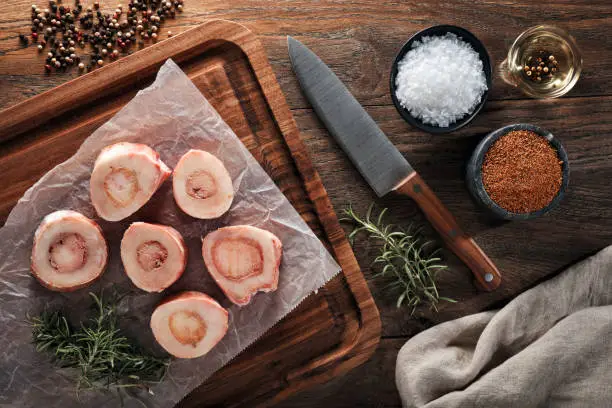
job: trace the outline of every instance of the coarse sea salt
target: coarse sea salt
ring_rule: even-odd
[[[398,72],[395,80],[397,100],[414,117],[420,119],[423,123],[441,127],[446,127],[474,111],[488,88],[482,62],[477,52],[467,43],[453,33],[448,33],[443,36],[426,36],[414,43],[412,48],[398,64]]]

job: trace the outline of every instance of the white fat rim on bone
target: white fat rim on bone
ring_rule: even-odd
[[[173,191],[175,200],[180,208],[186,213],[196,218],[205,219],[217,218],[229,210],[233,200],[234,194],[231,177],[222,162],[215,156],[205,151],[192,149],[185,154],[179,161],[174,170],[173,179]],[[207,198],[196,198],[189,195],[187,191],[186,184],[190,175],[200,171],[205,171],[215,180],[217,189],[215,194]]]
[[[232,302],[239,305],[246,305],[257,291],[268,292],[276,290],[278,283],[278,267],[280,248],[281,243],[275,235],[268,231],[247,225],[225,227],[210,233],[204,238],[202,252],[208,270],[218,284]],[[261,245],[261,252],[263,256],[262,272],[239,281],[229,279],[222,274],[215,265],[212,250],[216,241],[220,239],[229,239],[249,238]]]
[[[171,171],[159,158],[158,154],[147,145],[123,142],[104,148],[96,160],[90,182],[90,190],[92,202],[98,214],[104,219],[110,221],[117,221],[125,218],[137,211],[148,201]],[[130,203],[124,206],[119,206],[106,194],[104,184],[107,176],[115,169],[122,168],[133,171],[136,176],[138,186],[135,195]]]
[[[226,334],[228,325],[228,312],[213,299],[203,293],[195,292],[187,292],[177,298],[164,303],[156,308],[151,317],[151,328],[158,343],[171,354],[180,358],[194,358],[199,357],[209,352],[221,339]],[[169,319],[175,312],[192,312],[197,314],[202,320],[206,326],[206,332],[204,336],[195,346],[179,342],[171,331]]]
[[[171,227],[140,222],[134,222],[126,231],[121,242],[121,256],[126,274],[138,288],[150,292],[160,292],[174,283],[183,274],[187,255],[185,245],[180,233]],[[139,265],[137,252],[140,245],[149,241],[159,242],[168,252],[166,261],[158,268],[152,271],[146,271]]]
[[[50,214],[45,217],[35,233],[32,260],[36,276],[50,287],[58,289],[68,289],[85,284],[95,279],[102,273],[106,263],[108,254],[106,242],[98,227],[94,222],[78,212],[67,210],[61,210]],[[83,266],[73,272],[57,272],[50,263],[49,251],[51,246],[55,243],[61,234],[74,234],[82,236],[86,244],[87,257]]]

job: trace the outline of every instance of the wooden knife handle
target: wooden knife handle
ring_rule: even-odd
[[[449,248],[471,269],[479,284],[484,290],[491,291],[497,288],[501,282],[501,274],[493,263],[471,237],[463,232],[452,215],[416,171],[394,190],[400,194],[409,196],[417,203],[430,222],[443,238]]]

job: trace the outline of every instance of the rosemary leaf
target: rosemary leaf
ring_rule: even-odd
[[[438,272],[448,267],[440,262],[439,249],[428,250],[434,244],[430,241],[424,241],[421,236],[420,229],[410,226],[406,229],[390,224],[385,224],[383,219],[388,209],[384,209],[374,218],[374,205],[370,205],[365,217],[359,216],[351,206],[344,208],[342,221],[354,223],[355,228],[347,235],[352,245],[357,235],[364,233],[371,239],[379,240],[383,244],[379,253],[373,263],[382,265],[380,271],[373,276],[377,278],[385,278],[391,281],[387,288],[397,293],[396,307],[401,307],[405,305],[412,308],[413,314],[417,306],[425,302],[436,312],[440,301],[455,303],[456,301],[447,297],[440,296],[436,284],[436,276]]]
[[[77,369],[79,374],[76,383],[77,396],[81,389],[120,389],[130,387],[140,387],[148,390],[147,384],[157,383],[161,381],[169,364],[169,360],[145,354],[139,347],[122,335],[117,326],[117,313],[115,305],[104,302],[103,298],[90,293],[94,301],[96,314],[77,328],[72,327],[62,312],[43,312],[39,317],[28,317],[32,328],[33,342],[37,351],[51,353],[59,367]]]

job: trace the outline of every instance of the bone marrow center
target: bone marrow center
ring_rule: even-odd
[[[117,206],[122,207],[131,203],[138,191],[138,181],[136,173],[133,170],[123,167],[113,168],[106,176],[104,180],[104,190],[109,197]]]
[[[239,281],[251,276],[261,274],[263,266],[263,256],[261,248],[258,242],[254,240],[245,238],[226,238],[216,242],[212,250],[214,261],[217,268],[227,279]]]
[[[192,173],[186,178],[186,191],[189,196],[198,199],[205,199],[215,195],[217,192],[217,184],[215,178],[207,171],[200,170]]]
[[[162,267],[168,258],[168,249],[158,241],[146,241],[138,246],[136,253],[138,263],[144,271],[150,272]]]
[[[79,233],[65,233],[59,235],[57,238],[49,248],[49,261],[53,269],[59,272],[69,273],[78,270],[86,263],[87,257],[87,245],[85,239]]]
[[[203,339],[206,334],[207,327],[201,316],[197,312],[183,310],[175,312],[169,317],[169,325],[170,331],[177,341],[185,345],[192,345],[194,348]]]

